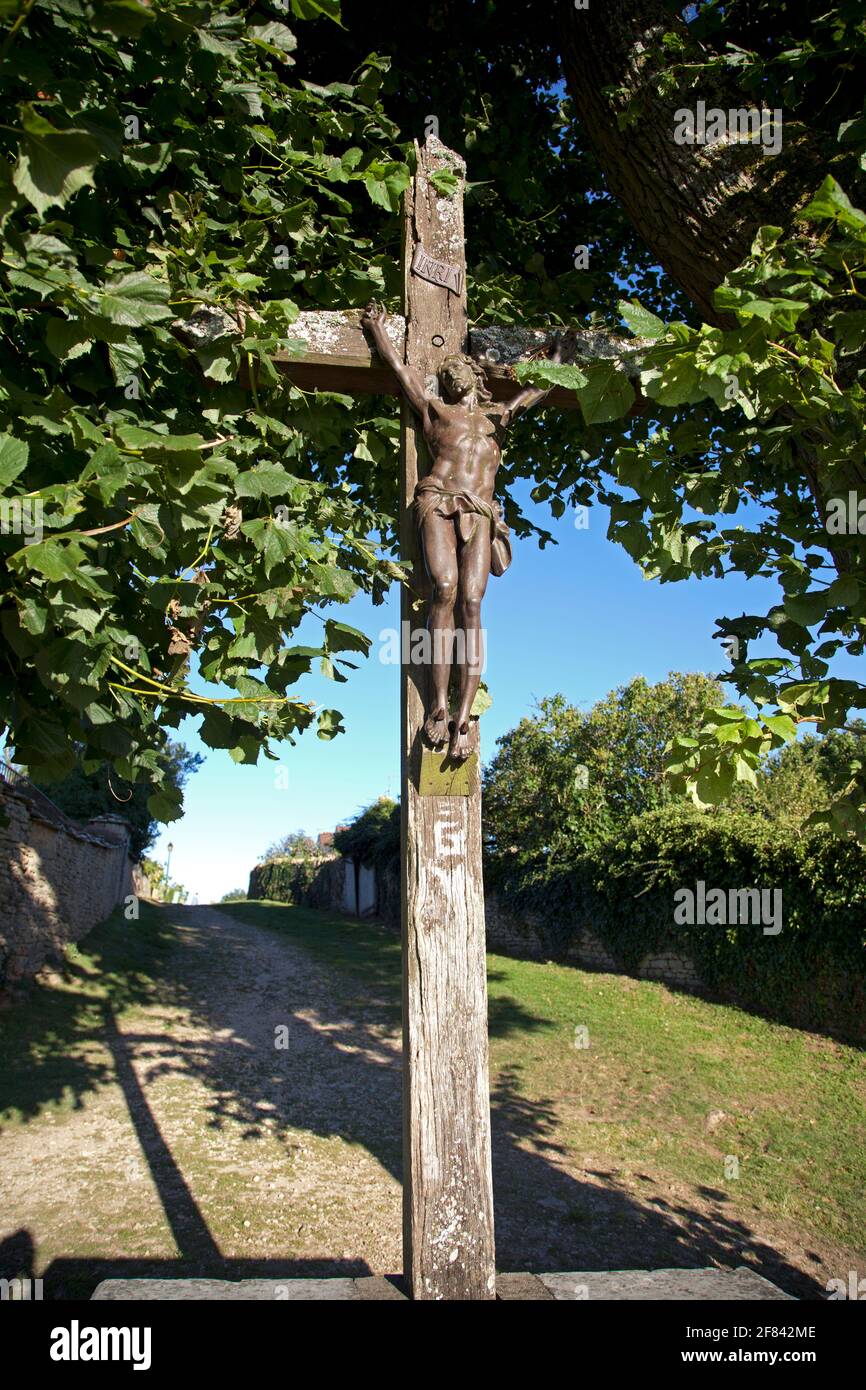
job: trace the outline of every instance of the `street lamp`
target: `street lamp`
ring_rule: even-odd
[[[174,847],[170,841],[167,846],[167,855],[165,868],[166,894],[170,896],[169,877],[169,872],[171,855]]]

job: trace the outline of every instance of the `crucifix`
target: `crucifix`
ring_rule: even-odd
[[[467,761],[471,753],[470,722],[483,668],[483,631],[479,617],[489,574],[502,575],[511,563],[510,535],[493,492],[505,431],[517,413],[541,401],[548,391],[529,387],[517,391],[503,406],[493,403],[481,366],[463,352],[447,355],[438,369],[438,389],[432,389],[416,368],[401,359],[386,332],[387,314],[372,303],[362,317],[362,326],[369,331],[380,358],[390,367],[420,425],[432,465],[417,482],[414,493],[415,516],[430,592],[427,627],[430,638],[430,678],[423,737],[432,748],[447,748],[448,759],[455,763]],[[411,269],[433,284],[445,284],[456,293],[463,279],[460,269],[415,255]],[[453,718],[449,718],[449,688],[453,674],[459,676]],[[550,356],[557,362],[562,359],[559,342]],[[459,615],[459,629],[455,629],[455,609]]]
[[[492,492],[502,433],[516,411],[546,397],[559,408],[577,408],[576,393],[558,386],[549,392],[517,388],[509,366],[543,352],[559,361],[559,338],[545,330],[497,326],[467,331],[463,210],[464,161],[431,135],[417,152],[417,170],[403,200],[403,315],[386,315],[377,309],[302,312],[291,333],[306,344],[302,355],[277,355],[275,365],[299,386],[359,394],[401,394],[399,556],[413,577],[401,594],[401,631],[415,632],[426,623],[452,633],[455,596],[466,644],[451,709],[448,689],[449,661],[401,665],[401,888],[403,979],[403,1271],[415,1300],[496,1298],[489,1096],[485,927],[482,873],[479,731],[470,709],[480,673],[480,625],[478,607],[489,572],[502,573],[510,559],[508,534]],[[611,359],[633,376],[641,342],[595,331],[569,330],[570,357],[585,362]],[[188,338],[200,343],[227,331],[218,311],[203,309],[184,325]]]

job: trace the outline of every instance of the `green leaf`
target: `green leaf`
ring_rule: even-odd
[[[720,762],[701,768],[692,787],[692,796],[696,803],[702,806],[716,805],[723,801],[730,791],[734,780],[734,765],[729,762]]]
[[[745,782],[756,788],[759,786],[757,774],[755,769],[752,765],[741,753],[737,753],[734,758],[735,778],[736,782]]]
[[[740,708],[732,706],[720,706],[711,708],[707,713],[716,720],[728,721],[734,723],[738,723],[743,722],[746,718],[745,712]]]
[[[193,453],[199,451],[206,441],[201,434],[174,435],[131,425],[121,425],[116,430],[116,434],[121,443],[130,451],[141,452]]]
[[[136,0],[97,0],[93,7],[93,21],[96,28],[110,32],[119,36],[137,38],[145,27],[154,20],[154,12]]]
[[[651,368],[640,375],[646,395],[663,405],[672,406],[695,403],[704,395],[699,372],[691,354],[677,352],[659,368]]]
[[[23,471],[27,464],[29,451],[29,447],[26,442],[15,438],[10,434],[0,434],[0,488],[4,489]]]
[[[238,365],[239,361],[238,350],[234,345],[223,343],[207,348],[200,348],[196,350],[196,355],[205,376],[212,380],[223,383],[227,383],[234,380],[238,373]]]
[[[592,365],[586,369],[587,385],[578,389],[578,399],[586,424],[591,425],[620,419],[628,414],[635,400],[634,388],[625,373],[611,361]]]
[[[165,170],[171,162],[172,148],[170,142],[159,142],[155,143],[139,143],[123,148],[123,161],[136,172],[141,182],[145,183],[154,178]]]
[[[324,740],[331,740],[338,734],[346,731],[342,723],[343,716],[339,711],[331,709],[324,709],[319,712],[317,722],[317,736]]]
[[[62,361],[71,361],[85,353],[94,344],[91,329],[80,320],[71,319],[52,318],[47,325],[46,334],[46,344],[53,355]]]
[[[110,368],[116,384],[122,386],[127,384],[132,376],[136,374],[145,363],[145,349],[143,344],[131,339],[124,342],[108,342],[107,347]]]
[[[143,270],[119,276],[109,281],[99,299],[97,312],[115,324],[131,327],[138,327],[172,317],[173,312],[168,303],[170,291],[168,283],[156,279]]]
[[[240,764],[254,765],[257,761],[261,746],[259,740],[250,733],[241,737],[237,745],[229,749],[229,754],[233,761]]]
[[[857,231],[862,231],[866,226],[866,213],[854,207],[838,183],[832,176],[827,175],[814,197],[801,213],[802,218],[817,220],[832,218],[838,221],[843,225]]]
[[[866,142],[866,116],[862,116],[841,123],[837,132],[837,140],[844,145],[857,145]]]
[[[782,738],[788,743],[796,737],[796,725],[793,719],[787,715],[776,715],[774,716],[762,716],[762,722],[772,733]]]
[[[429,180],[438,195],[444,197],[451,197],[457,192],[461,185],[461,178],[450,169],[443,168],[430,172]]]
[[[264,496],[279,496],[288,494],[295,479],[277,463],[263,463],[246,470],[239,475],[235,484],[235,492],[238,497],[260,498]]]
[[[861,586],[854,574],[842,574],[834,580],[827,593],[828,606],[840,606],[848,608],[855,608],[861,601]]]
[[[618,310],[621,316],[633,334],[639,337],[654,339],[661,337],[666,332],[666,327],[663,321],[644,308],[636,301],[620,301],[618,303]]]
[[[63,206],[81,187],[93,184],[93,174],[100,155],[99,145],[91,135],[80,129],[59,130],[35,112],[32,106],[25,104],[20,108],[24,135],[12,180],[16,189],[42,214],[53,205]]]
[[[572,364],[560,364],[545,360],[516,363],[514,369],[516,378],[521,384],[540,387],[560,387],[576,391],[587,386],[589,379],[582,369]]]
[[[485,682],[481,681],[470,710],[470,717],[481,717],[488,709],[492,707],[493,699]]]
[[[340,0],[291,0],[292,13],[302,19],[315,19],[321,15],[331,19],[335,22],[340,23]]]
[[[284,53],[293,52],[297,47],[297,39],[290,29],[285,25],[277,21],[272,21],[266,24],[249,26],[245,31],[246,37],[280,50]]]
[[[256,548],[262,555],[265,574],[270,579],[273,569],[296,552],[298,544],[294,529],[280,524],[272,517],[254,519],[254,521],[243,524],[242,531],[251,537]]]
[[[803,626],[808,627],[822,620],[826,612],[828,603],[827,592],[822,590],[799,595],[787,595],[784,601],[784,612],[789,618]]]
[[[401,198],[410,182],[409,170],[405,165],[393,162],[386,164],[378,162],[368,168],[364,175],[364,182],[372,202],[392,213],[399,211]]]
[[[361,652],[366,655],[369,651],[371,646],[371,639],[360,630],[329,618],[325,623],[326,639],[326,644],[329,651],[334,652],[344,650]]]
[[[64,579],[78,580],[79,569],[85,560],[85,552],[77,541],[62,541],[57,537],[27,546],[21,551],[17,553],[14,559],[37,571],[50,581],[58,582]]]
[[[167,786],[153,792],[147,799],[147,807],[153,817],[161,823],[167,823],[181,818],[183,814],[182,797],[180,790]]]

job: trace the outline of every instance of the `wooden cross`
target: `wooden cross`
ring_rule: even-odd
[[[403,962],[404,1272],[414,1299],[492,1299],[496,1297],[489,1097],[485,925],[481,849],[481,805],[478,721],[473,719],[474,750],[461,785],[447,787],[430,772],[430,754],[422,777],[422,737],[426,668],[403,663],[401,675],[401,881]],[[387,328],[400,356],[426,378],[433,378],[446,355],[467,351],[484,365],[488,387],[497,401],[516,394],[510,364],[535,354],[551,340],[549,331],[502,327],[467,331],[463,210],[464,162],[432,136],[418,152],[417,171],[403,201],[403,316],[391,316]],[[396,377],[373,353],[360,324],[361,310],[303,312],[290,331],[307,345],[303,354],[276,356],[276,366],[300,387],[353,393],[399,394]],[[425,586],[412,501],[417,478],[425,472],[423,430],[405,401],[402,406],[399,534],[401,559],[413,572],[413,584],[402,591],[401,633],[423,625],[425,615],[414,607]],[[580,329],[571,335],[578,360],[614,359],[627,370],[639,342]],[[440,170],[456,175],[457,191],[439,195],[431,179]],[[562,408],[577,408],[575,393],[555,387],[547,401]],[[196,315],[205,334],[208,310]]]

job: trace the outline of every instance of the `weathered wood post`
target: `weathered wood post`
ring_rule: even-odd
[[[415,1299],[494,1299],[495,1279],[490,1130],[484,904],[481,856],[481,802],[477,720],[473,721],[475,749],[457,777],[449,781],[442,756],[422,747],[423,699],[428,667],[405,662],[401,669],[402,749],[402,852],[404,1200],[404,1271]],[[405,361],[429,379],[448,354],[467,350],[463,206],[464,163],[437,140],[430,137],[418,154],[417,173],[405,196],[403,245]],[[404,402],[401,438],[401,555],[414,566],[418,593],[425,589],[412,501],[417,478],[427,470],[421,427]],[[424,623],[423,606],[404,587],[401,612],[404,634]],[[458,175],[458,189],[440,196],[428,177],[439,169]]]

